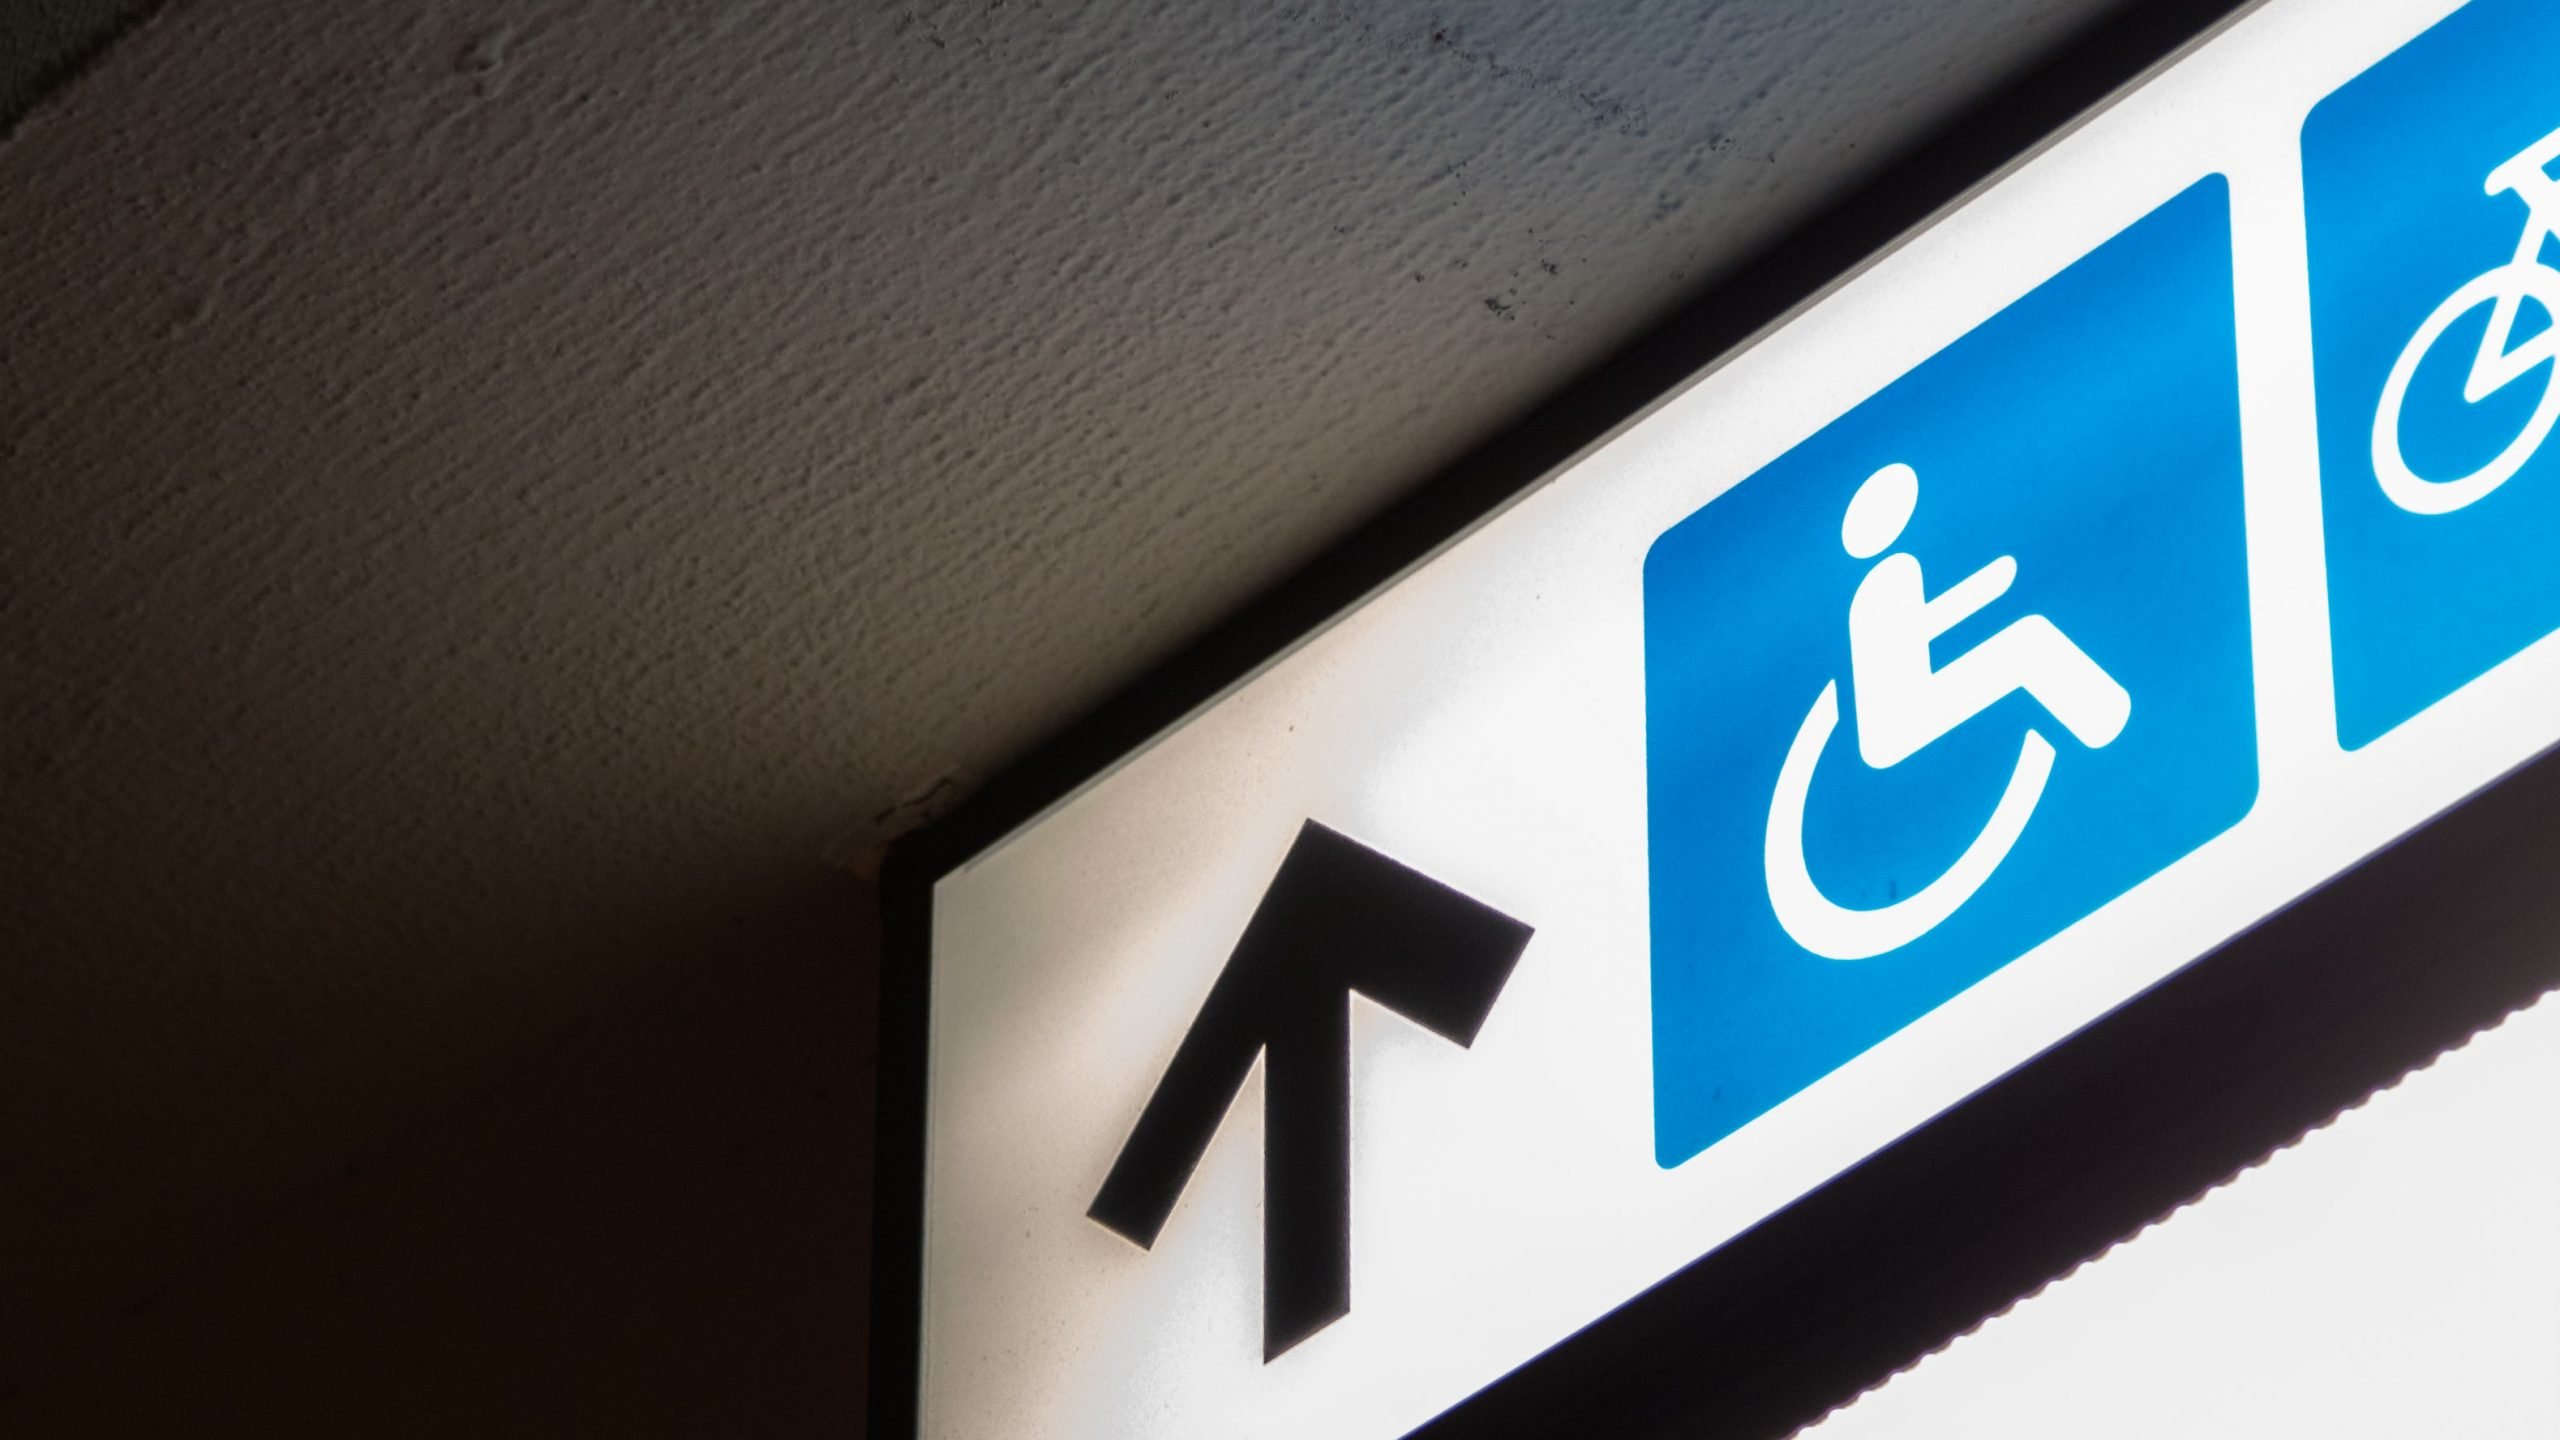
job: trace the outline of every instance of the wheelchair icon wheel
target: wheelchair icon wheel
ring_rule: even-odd
[[[1838,681],[1828,682],[1802,722],[1783,761],[1764,832],[1764,866],[1768,891],[1778,922],[1793,941],[1815,955],[1834,960],[1860,960],[1878,956],[1912,943],[1945,921],[1980,889],[2016,845],[2045,789],[2056,753],[2036,729],[2027,729],[2011,775],[1990,819],[1951,866],[1924,888],[1891,905],[1865,910],[1840,906],[1825,896],[1812,878],[1804,856],[1803,825],[1814,773],[1839,721]]]

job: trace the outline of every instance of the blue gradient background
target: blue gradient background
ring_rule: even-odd
[[[2517,197],[2484,195],[2486,174],[2560,125],[2560,5],[2548,0],[2477,0],[2321,102],[2304,125],[2303,146],[2323,500],[2340,745],[2358,749],[2560,626],[2560,436],[2490,496],[2451,516],[2412,516],[2382,495],[2370,460],[2371,427],[2385,380],[2400,351],[2434,308],[2467,280],[2511,258],[2527,212]],[[2403,415],[2403,452],[2419,474],[2449,478],[2479,467],[2521,429],[2542,391],[2536,375],[2469,407],[2459,392],[2486,323],[2485,305],[2449,330],[2420,369]],[[2518,338],[2548,320],[2529,304]]]
[[[2227,183],[2217,175],[2192,187],[1656,540],[1644,568],[1656,1142],[1661,1165],[1679,1164],[2239,820],[2257,791]],[[1877,467],[1900,460],[1917,468],[1922,499],[1898,548],[1920,557],[1933,595],[2002,553],[2020,562],[2015,589],[1939,641],[1941,662],[2027,613],[2045,613],[2132,693],[2131,723],[2107,750],[2087,751],[2031,700],[2014,694],[1900,767],[1870,771],[1856,755],[1845,624],[1850,595],[1867,567],[1840,548],[1839,523],[1852,492]],[[1777,925],[1762,878],[1763,827],[1782,756],[1815,695],[1839,678],[1845,713],[1816,773],[1805,842],[1815,880],[1839,904],[1876,907],[1935,878],[1983,825],[2007,779],[2025,726],[2037,725],[2059,752],[2050,784],[2016,849],[1980,892],[1943,926],[1904,949],[1861,962],[1825,961],[1798,948]]]

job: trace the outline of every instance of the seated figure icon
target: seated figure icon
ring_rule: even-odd
[[[1927,595],[1920,561],[1908,551],[1882,555],[1855,590],[1848,613],[1849,666],[1854,687],[1858,752],[1869,767],[1884,770],[1909,759],[2014,693],[2025,692],[2088,749],[2103,749],[2121,734],[2130,716],[2130,696],[2122,686],[2041,613],[2022,617],[1941,666],[1933,661],[1932,643],[2009,592],[2018,572],[2015,558],[2002,555],[1934,598]],[[1920,891],[1883,907],[1859,910],[1831,902],[1813,880],[1804,855],[1803,822],[1815,771],[1838,721],[1837,680],[1822,690],[1790,744],[1771,803],[1763,852],[1771,905],[1788,936],[1812,954],[1839,960],[1865,959],[1901,948],[1937,927],[1974,895],[2015,846],[2044,790],[2056,755],[2050,742],[2030,726],[1997,808],[1956,861]],[[1908,464],[1892,464],[1871,475],[1851,499],[1842,527],[1842,546],[1854,559],[1873,560],[1901,538],[1920,499],[1917,473]]]
[[[2210,176],[2179,193],[1752,469],[1657,535],[1643,561],[1644,742],[1656,1159],[1680,1165],[2197,850],[2246,814],[2256,795],[2256,720],[2227,183]]]

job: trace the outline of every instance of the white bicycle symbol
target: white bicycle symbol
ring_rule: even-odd
[[[2560,233],[2560,183],[2548,171],[2560,154],[2559,130],[2491,170],[2484,187],[2490,197],[2513,192],[2529,209],[2514,259],[2471,279],[2453,292],[2422,323],[2398,357],[2384,386],[2372,434],[2372,458],[2381,487],[2392,503],[2413,514],[2440,516],[2476,503],[2510,479],[2533,457],[2560,419],[2560,343],[2560,272],[2540,260],[2546,244]],[[2409,386],[2427,354],[2459,319],[2485,303],[2493,308],[2464,386],[2464,399],[2472,405],[2543,368],[2542,398],[2519,434],[2487,464],[2463,476],[2439,480],[2419,476],[2406,460],[2399,436]],[[2513,342],[2517,321],[2527,298],[2539,305],[2550,323],[2519,345]]]

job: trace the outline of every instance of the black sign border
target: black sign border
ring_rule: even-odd
[[[2538,761],[2197,962],[1423,1426],[1415,1440],[1583,1435],[1774,1438],[1789,1433],[2560,984],[2560,756]],[[1578,452],[1896,243],[2258,0],[2130,0],[2044,67],[1885,165],[1881,178],[1780,241],[1647,335],[984,785],[950,815],[893,847],[881,873],[882,961],[868,1434],[886,1440],[917,1434],[932,890],[938,880],[1571,460]]]

